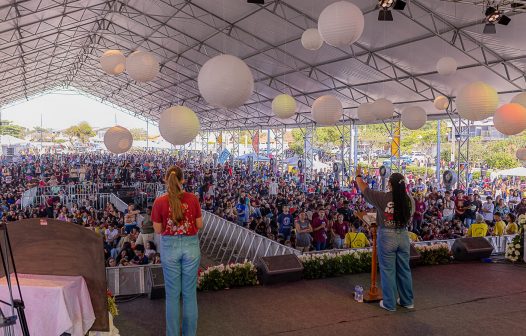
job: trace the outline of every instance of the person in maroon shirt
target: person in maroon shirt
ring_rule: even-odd
[[[183,335],[196,335],[198,313],[196,293],[198,270],[200,259],[200,253],[199,242],[197,234],[203,225],[201,210],[198,198],[192,193],[185,192],[183,188],[184,178],[182,169],[177,166],[173,166],[166,171],[165,182],[167,186],[167,193],[156,199],[153,206],[151,217],[155,232],[161,235],[161,262],[165,281],[166,303],[166,336],[172,336],[179,335],[180,325],[180,298],[182,294],[183,313],[182,330]]]
[[[338,214],[337,217],[336,221],[333,223],[332,228],[332,233],[334,238],[333,241],[333,248],[338,249],[342,249],[343,247],[343,242],[345,238],[345,236],[349,230],[349,223],[345,222],[343,214]]]
[[[327,237],[327,233],[326,229],[328,224],[326,219],[324,210],[320,209],[318,212],[318,216],[313,216],[312,223],[314,243],[317,251],[324,250],[326,247]]]

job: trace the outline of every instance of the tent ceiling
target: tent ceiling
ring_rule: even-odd
[[[462,86],[474,80],[484,80],[500,91],[502,102],[508,101],[513,94],[526,89],[525,70],[526,64],[525,9],[511,7],[512,2],[526,5],[526,1],[497,1],[513,21],[507,26],[498,25],[496,35],[482,35],[484,0],[443,1],[439,0],[410,0],[404,12],[394,11],[394,22],[377,22],[376,0],[353,0],[365,14],[365,30],[360,40],[345,50],[325,45],[318,51],[303,50],[300,40],[303,30],[316,26],[316,20],[323,8],[336,0],[267,0],[264,6],[247,4],[245,0],[5,0],[0,3],[0,79],[2,83],[1,106],[57,88],[74,88],[155,122],[161,111],[173,104],[184,104],[197,111],[204,129],[220,129],[292,126],[311,122],[309,111],[313,100],[324,94],[336,94],[345,106],[345,121],[356,116],[356,107],[362,103],[383,97],[391,99],[399,110],[409,104],[422,105],[433,118],[446,117],[432,107],[432,99],[441,94],[453,97]],[[241,57],[250,66],[255,78],[255,93],[245,106],[234,110],[213,109],[200,97],[196,80],[199,69],[208,59],[223,52]],[[126,55],[137,49],[154,52],[161,64],[161,73],[153,82],[137,84],[125,74],[110,76],[103,73],[97,60],[106,49],[121,49]],[[283,121],[272,117],[271,100],[279,93],[293,94],[299,102],[300,113],[293,119]],[[455,75],[448,77],[438,75],[435,70],[436,60],[445,55],[454,57],[459,62],[459,69]]]

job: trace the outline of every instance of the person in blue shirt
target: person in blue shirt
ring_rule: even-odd
[[[289,206],[284,206],[283,209],[283,213],[280,214],[277,219],[278,224],[279,228],[279,235],[282,236],[285,241],[286,241],[290,240],[292,227],[294,226],[294,219],[289,210]]]
[[[246,222],[249,221],[246,219],[248,213],[244,198],[240,198],[239,201],[239,202],[236,206],[237,216],[238,214],[238,224],[244,227],[246,226]]]

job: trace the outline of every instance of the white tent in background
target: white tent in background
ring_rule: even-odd
[[[514,168],[505,170],[498,171],[497,174],[499,176],[516,176],[525,177],[526,175],[526,168],[524,167],[516,167],[518,168]]]
[[[248,153],[250,154],[245,154],[240,156],[236,158],[236,160],[240,160],[244,162],[246,162],[247,161],[249,157],[251,157],[253,158],[253,162],[268,162],[271,160],[267,157],[262,155],[258,155],[255,153]]]
[[[26,140],[17,138],[13,136],[9,135],[2,135],[0,138],[1,138],[1,142],[0,140],[2,146],[9,146],[22,145],[29,144],[30,142]]]
[[[324,163],[320,161],[313,161],[313,168],[317,170],[328,169],[329,169],[332,167],[328,164]]]

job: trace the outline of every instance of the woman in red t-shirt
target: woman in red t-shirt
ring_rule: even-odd
[[[182,169],[177,166],[173,166],[167,170],[165,177],[168,192],[156,199],[153,206],[151,217],[155,232],[161,235],[161,263],[164,275],[166,298],[166,336],[179,335],[180,325],[180,297],[182,293],[183,308],[182,335],[196,335],[198,313],[196,291],[200,253],[199,242],[197,234],[203,225],[199,200],[194,194],[185,192],[183,188],[184,178]]]

